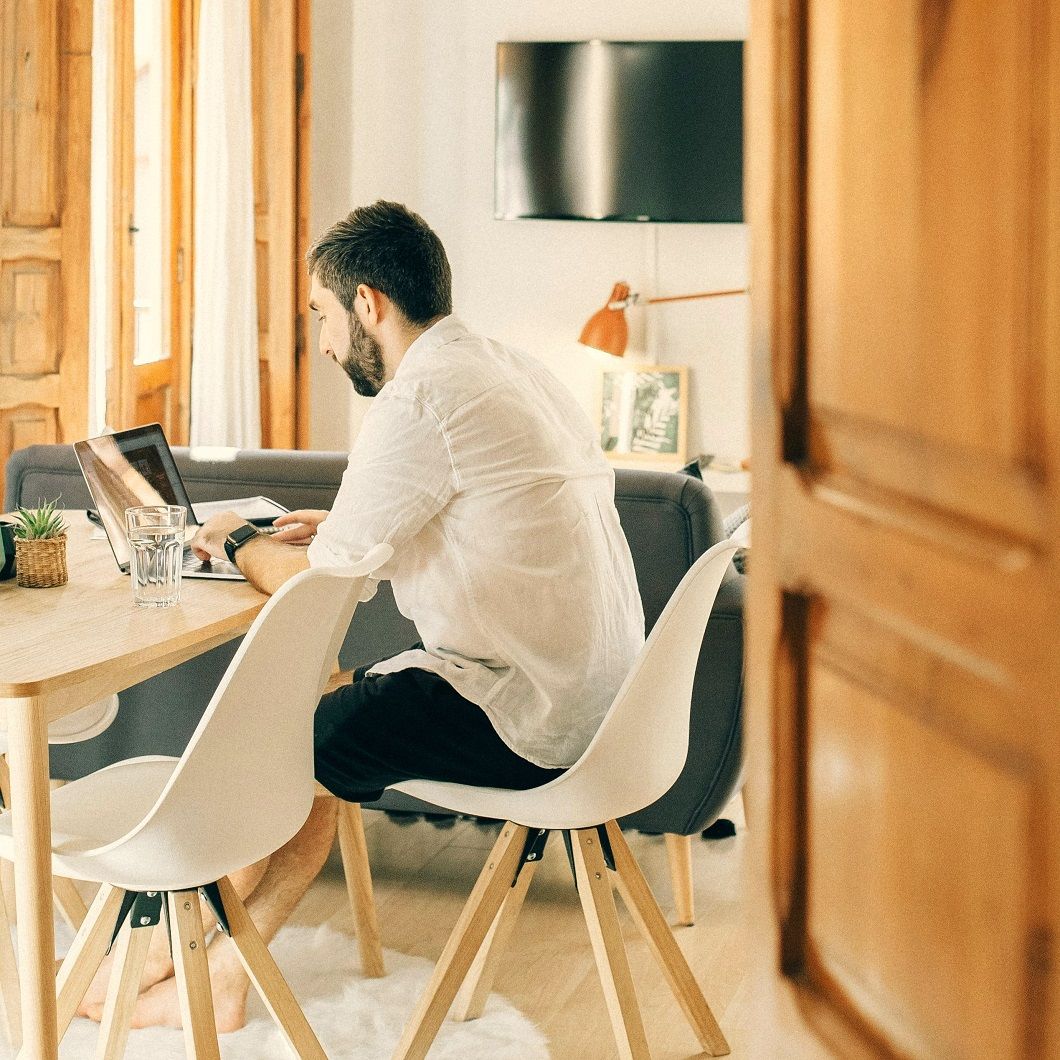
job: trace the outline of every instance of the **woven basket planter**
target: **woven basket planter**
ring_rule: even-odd
[[[16,566],[16,577],[18,586],[37,588],[55,587],[65,585],[68,580],[66,557],[66,534],[55,537],[35,539],[15,538]]]

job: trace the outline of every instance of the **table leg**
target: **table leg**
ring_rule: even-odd
[[[51,833],[49,765],[45,700],[37,696],[9,702],[7,715],[9,747],[8,758],[11,776],[18,948],[22,997],[23,1046],[19,1056],[39,1060],[56,1060],[58,1053],[56,1010],[55,948],[51,891]]]

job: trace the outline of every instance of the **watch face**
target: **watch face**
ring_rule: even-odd
[[[237,528],[228,535],[225,541],[224,549],[226,554],[231,562],[235,562],[235,553],[244,543],[252,537],[256,536],[258,532],[254,526],[248,524]]]

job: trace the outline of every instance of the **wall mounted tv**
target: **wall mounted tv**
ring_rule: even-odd
[[[523,218],[683,222],[739,222],[743,220],[742,173],[743,135],[742,104],[743,41],[616,42],[596,40],[583,42],[501,42],[497,46],[495,168],[495,217],[504,219]]]

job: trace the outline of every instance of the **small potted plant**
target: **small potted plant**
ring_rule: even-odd
[[[17,585],[27,587],[54,587],[66,584],[68,579],[66,559],[66,526],[61,513],[54,502],[40,503],[36,509],[30,510],[20,507],[14,517],[13,531],[15,542]]]

